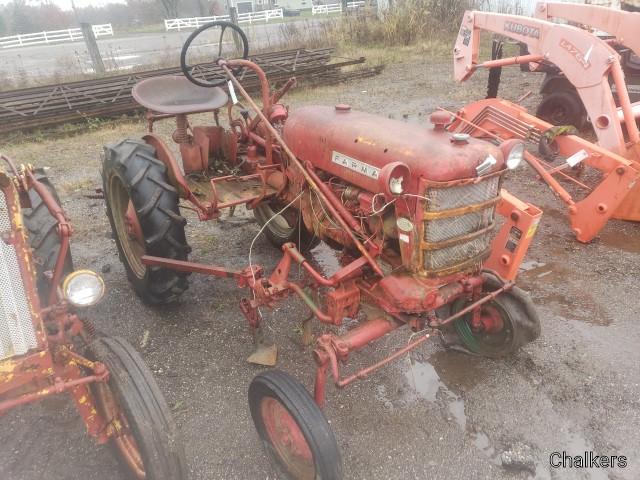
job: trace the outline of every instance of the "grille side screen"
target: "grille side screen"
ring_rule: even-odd
[[[0,240],[0,360],[16,355],[20,355],[37,346],[36,333],[33,326],[31,311],[25,294],[24,287],[15,247]],[[11,223],[7,204],[4,192],[0,192],[0,232],[11,232]]]
[[[495,221],[495,205],[493,204],[478,210],[477,207],[471,211],[453,216],[444,215],[446,211],[460,208],[477,206],[496,198],[499,194],[500,176],[496,175],[476,183],[442,188],[429,187],[426,191],[426,212],[442,212],[444,217],[428,219],[424,223],[424,241],[433,246],[423,251],[424,267],[428,272],[436,272],[454,267],[480,256],[490,248],[492,237],[491,227]],[[473,233],[488,229],[486,233],[474,236]],[[440,247],[436,245],[441,242],[450,242]],[[480,267],[481,259],[478,259],[476,267]],[[464,236],[472,236],[465,242]]]

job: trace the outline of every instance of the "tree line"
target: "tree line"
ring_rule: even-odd
[[[162,23],[165,18],[172,18],[198,16],[220,15],[224,13],[224,8],[220,0],[126,0],[126,3],[111,3],[101,6],[76,7],[73,11],[64,10],[47,0],[43,0],[38,4],[27,3],[27,0],[12,0],[9,4],[0,5],[0,36],[32,33],[44,31],[58,30],[77,27],[81,21],[93,24],[104,24],[111,23],[114,29],[123,28],[134,28],[140,26]]]

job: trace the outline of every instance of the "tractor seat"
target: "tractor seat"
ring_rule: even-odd
[[[168,75],[148,78],[136,83],[132,90],[133,97],[142,106],[157,113],[177,115],[178,114],[187,114],[210,111],[221,108],[227,104],[228,96],[220,87],[206,88],[193,84],[184,76]]]

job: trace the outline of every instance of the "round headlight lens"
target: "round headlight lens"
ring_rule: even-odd
[[[389,190],[392,194],[396,194],[397,195],[402,194],[404,190],[402,185],[404,178],[401,176],[396,178],[392,177],[390,178],[389,185]]]
[[[103,297],[105,290],[104,282],[100,276],[94,272],[89,270],[78,270],[68,275],[63,282],[63,293],[67,301],[73,305],[79,307],[85,307],[97,304]]]
[[[524,153],[525,149],[524,147],[524,143],[518,141],[511,149],[508,154],[506,161],[506,165],[508,169],[512,170],[518,167],[522,161],[524,157]]]

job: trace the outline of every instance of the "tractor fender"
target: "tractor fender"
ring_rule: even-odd
[[[157,158],[165,164],[167,168],[167,176],[170,183],[178,192],[180,197],[186,199],[190,197],[191,191],[184,177],[175,157],[166,144],[159,136],[153,133],[149,133],[142,137],[143,141],[150,145],[155,149]]]

